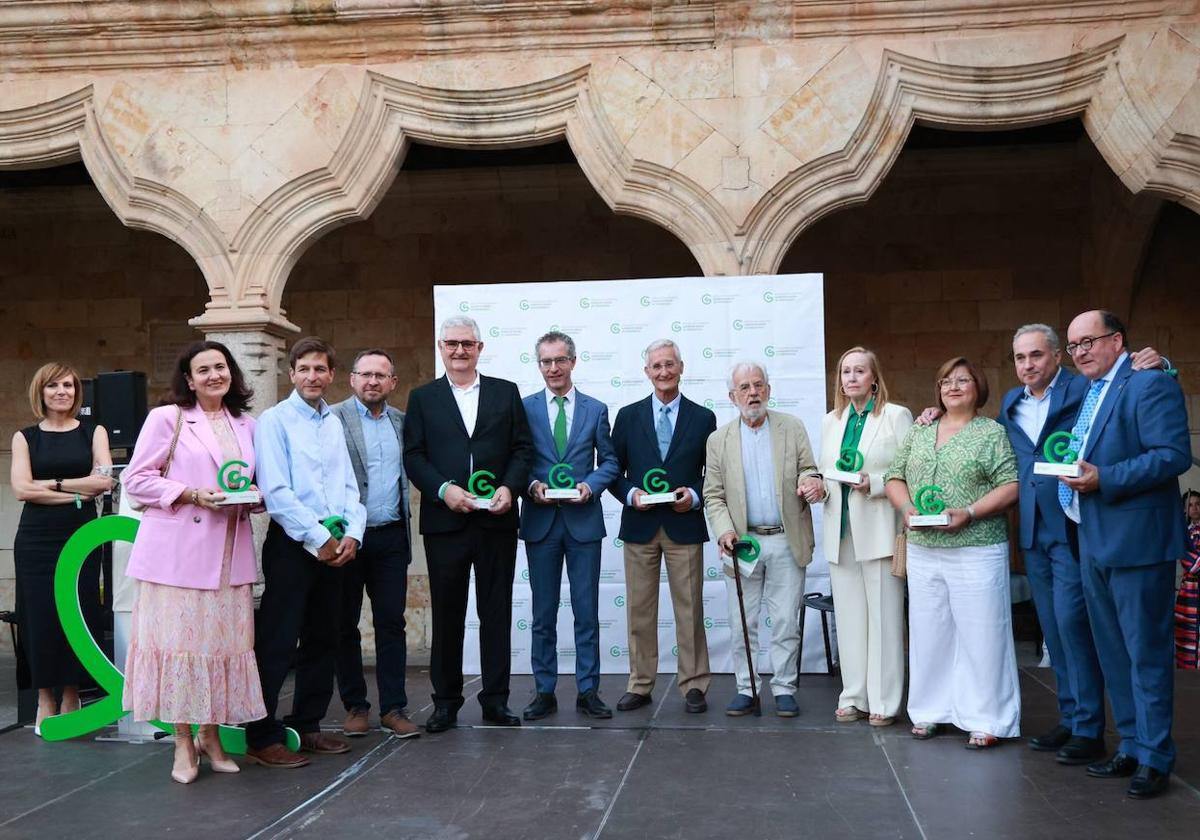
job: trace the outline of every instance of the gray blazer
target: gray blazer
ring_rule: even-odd
[[[365,507],[367,498],[367,474],[364,454],[365,444],[355,396],[331,406],[331,410],[340,420],[345,431],[345,437],[350,458],[358,484],[359,496]],[[401,510],[406,526],[411,534],[410,523],[409,484],[401,456],[400,471],[400,488]],[[391,421],[396,434],[402,457],[404,444],[403,437],[404,413],[388,404],[385,409]]]

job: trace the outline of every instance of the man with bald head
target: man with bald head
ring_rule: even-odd
[[[1077,540],[1084,596],[1121,744],[1110,759],[1087,766],[1088,775],[1101,778],[1134,776],[1127,793],[1134,798],[1148,798],[1165,792],[1176,755],[1171,735],[1174,672],[1172,626],[1175,562],[1185,549],[1183,521],[1179,514],[1177,477],[1190,467],[1190,443],[1183,394],[1176,381],[1161,371],[1133,370],[1123,323],[1111,312],[1096,310],[1080,314],[1069,324],[1066,350],[1089,383],[1071,432],[1081,471],[1079,478],[1060,478],[1059,501],[1068,519],[1068,539]]]

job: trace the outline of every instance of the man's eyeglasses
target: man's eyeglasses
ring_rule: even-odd
[[[974,384],[974,380],[970,377],[958,377],[954,378],[947,378],[939,380],[938,385],[941,390],[948,390],[952,388],[962,389],[970,385]]]
[[[476,340],[452,340],[442,339],[441,343],[447,350],[456,351],[461,347],[464,351],[471,352],[483,343]]]
[[[1077,342],[1071,342],[1066,345],[1065,349],[1068,355],[1074,356],[1077,352],[1089,352],[1097,341],[1101,339],[1111,337],[1118,334],[1114,331],[1106,334],[1094,337],[1086,337]]]
[[[547,358],[538,358],[538,365],[543,369],[548,369],[555,365],[562,367],[566,365],[573,360],[571,357],[563,356],[557,356],[559,357]]]
[[[373,372],[367,372],[351,371],[352,375],[357,376],[368,381],[376,382],[377,381],[382,382],[394,378],[394,374],[388,374]]]

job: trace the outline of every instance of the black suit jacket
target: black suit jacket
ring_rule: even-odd
[[[445,376],[417,388],[410,393],[404,427],[404,466],[410,481],[421,493],[419,528],[421,534],[448,533],[463,529],[471,518],[483,527],[504,530],[517,530],[519,522],[516,501],[527,484],[532,454],[532,442],[526,414],[516,385],[510,381],[481,375],[478,411],[474,434],[468,435],[449,383]],[[498,516],[485,511],[463,514],[450,510],[438,496],[438,490],[448,480],[465,489],[473,466],[475,470],[486,469],[496,474],[499,485],[510,488],[514,504],[508,512]]]
[[[650,542],[661,526],[671,540],[685,544],[706,543],[708,535],[702,506],[684,513],[677,513],[668,505],[659,505],[643,512],[625,503],[631,489],[641,488],[644,474],[651,468],[664,468],[670,489],[687,485],[702,499],[707,438],[716,430],[716,419],[713,412],[683,397],[680,402],[679,414],[666,459],[661,458],[654,427],[652,396],[621,408],[613,425],[612,439],[621,471],[609,489],[623,506],[619,536],[624,541],[638,543]]]

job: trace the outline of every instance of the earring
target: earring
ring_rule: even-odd
[[[873,382],[871,388],[871,392],[873,395],[878,393],[879,387],[878,382]]]

